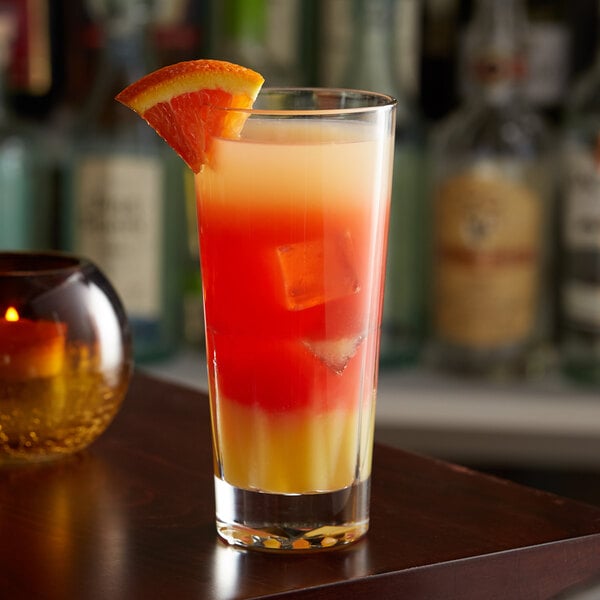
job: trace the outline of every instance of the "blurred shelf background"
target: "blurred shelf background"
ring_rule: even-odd
[[[556,370],[541,379],[496,383],[447,375],[419,363],[410,368],[381,369],[376,434],[379,441],[504,475],[518,481],[600,504],[600,388],[581,388]],[[19,25],[14,50],[6,75],[10,109],[38,133],[50,173],[48,201],[54,216],[47,221],[52,247],[60,246],[66,217],[64,209],[65,162],[73,141],[73,125],[80,119],[96,77],[102,49],[102,39],[92,15],[106,3],[99,0],[0,0],[0,10],[13,11]],[[153,0],[156,18],[151,36],[159,65],[203,56],[221,58],[234,56],[221,11],[226,4],[239,18],[243,6],[254,7],[263,22],[269,80],[292,84],[337,85],[349,56],[352,0]],[[427,133],[454,109],[461,100],[460,41],[472,10],[473,0],[393,0],[397,7],[396,78],[419,110]],[[537,30],[538,58],[556,57],[539,63],[537,73],[555,84],[548,89],[533,89],[538,106],[558,133],[562,124],[562,110],[576,79],[595,61],[598,38],[598,0],[526,0],[529,15]],[[181,286],[167,291],[179,301],[166,307],[170,343],[151,360],[139,359],[138,366],[162,377],[206,389],[206,371],[202,354],[200,293],[192,190],[190,211],[188,194],[179,207],[186,212],[172,238],[186,247],[168,250],[182,257],[169,275],[180,277]],[[557,298],[558,263],[552,265],[553,280],[548,299]],[[35,207],[24,216],[32,223],[40,213]],[[0,204],[7,193],[0,189]]]

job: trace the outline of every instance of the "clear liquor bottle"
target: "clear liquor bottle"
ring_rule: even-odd
[[[551,302],[545,283],[549,246],[552,189],[550,136],[544,121],[530,108],[524,92],[527,20],[522,0],[478,0],[465,40],[465,61],[468,95],[463,105],[443,123],[434,136],[432,214],[433,250],[431,295],[432,325],[432,359],[436,365],[466,374],[494,376],[525,375],[546,368]]]
[[[42,151],[41,138],[11,111],[8,100],[7,80],[6,76],[16,30],[16,15],[10,8],[0,7],[0,249],[23,250],[44,249],[51,245],[52,232],[51,221],[52,216],[46,165]]]
[[[561,295],[561,352],[565,373],[578,381],[600,384],[600,47],[595,63],[577,82],[568,102],[563,132],[563,178],[561,213],[562,232],[561,239],[562,260]]]
[[[100,266],[121,296],[132,326],[135,359],[142,361],[159,358],[171,354],[179,344],[182,315],[181,298],[181,275],[184,239],[184,165],[147,126],[114,100],[114,96],[127,85],[157,67],[151,60],[152,49],[148,42],[148,24],[151,18],[152,0],[95,0],[89,2],[90,13],[103,32],[102,54],[96,78],[78,126],[74,132],[67,177],[63,223],[63,238],[66,248],[91,259]]]
[[[396,10],[398,4],[393,0],[353,0],[353,28],[350,58],[339,85],[384,93],[394,96],[398,102],[397,111],[393,181],[388,240],[388,248],[380,352],[380,361],[383,366],[397,366],[414,364],[419,358],[424,336],[426,263],[425,257],[424,222],[425,137],[421,117],[411,99],[400,87],[394,62]]]

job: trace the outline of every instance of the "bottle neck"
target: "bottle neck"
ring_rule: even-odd
[[[104,38],[104,46],[102,56],[102,68],[108,69],[121,78],[126,85],[132,83],[146,74],[153,68],[150,58],[151,51],[146,39],[146,32],[144,27],[138,27],[127,32],[106,28]]]
[[[524,98],[524,82],[526,71],[526,19],[525,8],[522,0],[479,0],[474,17],[467,31],[466,38],[466,73],[468,94],[474,99],[495,106],[504,106]]]
[[[153,66],[150,61],[151,50],[147,42],[145,25],[127,28],[106,26],[102,32],[102,47],[97,75],[89,95],[89,101],[82,114],[81,127],[96,129],[105,132],[112,131],[116,132],[128,130],[139,124],[132,120],[129,111],[113,100],[117,93],[152,70]]]

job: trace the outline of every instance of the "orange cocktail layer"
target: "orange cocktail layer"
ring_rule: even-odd
[[[266,126],[247,122],[245,133],[275,132],[280,142],[216,140],[212,164],[196,177],[207,332],[207,344],[217,475],[238,487],[283,493],[296,493],[339,489],[369,476],[382,276],[382,259],[387,210],[387,192],[376,175],[383,145],[367,138],[367,129],[357,124],[278,123]]]

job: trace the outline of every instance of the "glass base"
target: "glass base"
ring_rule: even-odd
[[[286,552],[310,552],[334,549],[351,544],[366,534],[369,524],[370,479],[337,491],[303,494],[274,494],[237,488],[215,477],[216,521],[218,534],[229,544],[240,547],[265,551]]]

